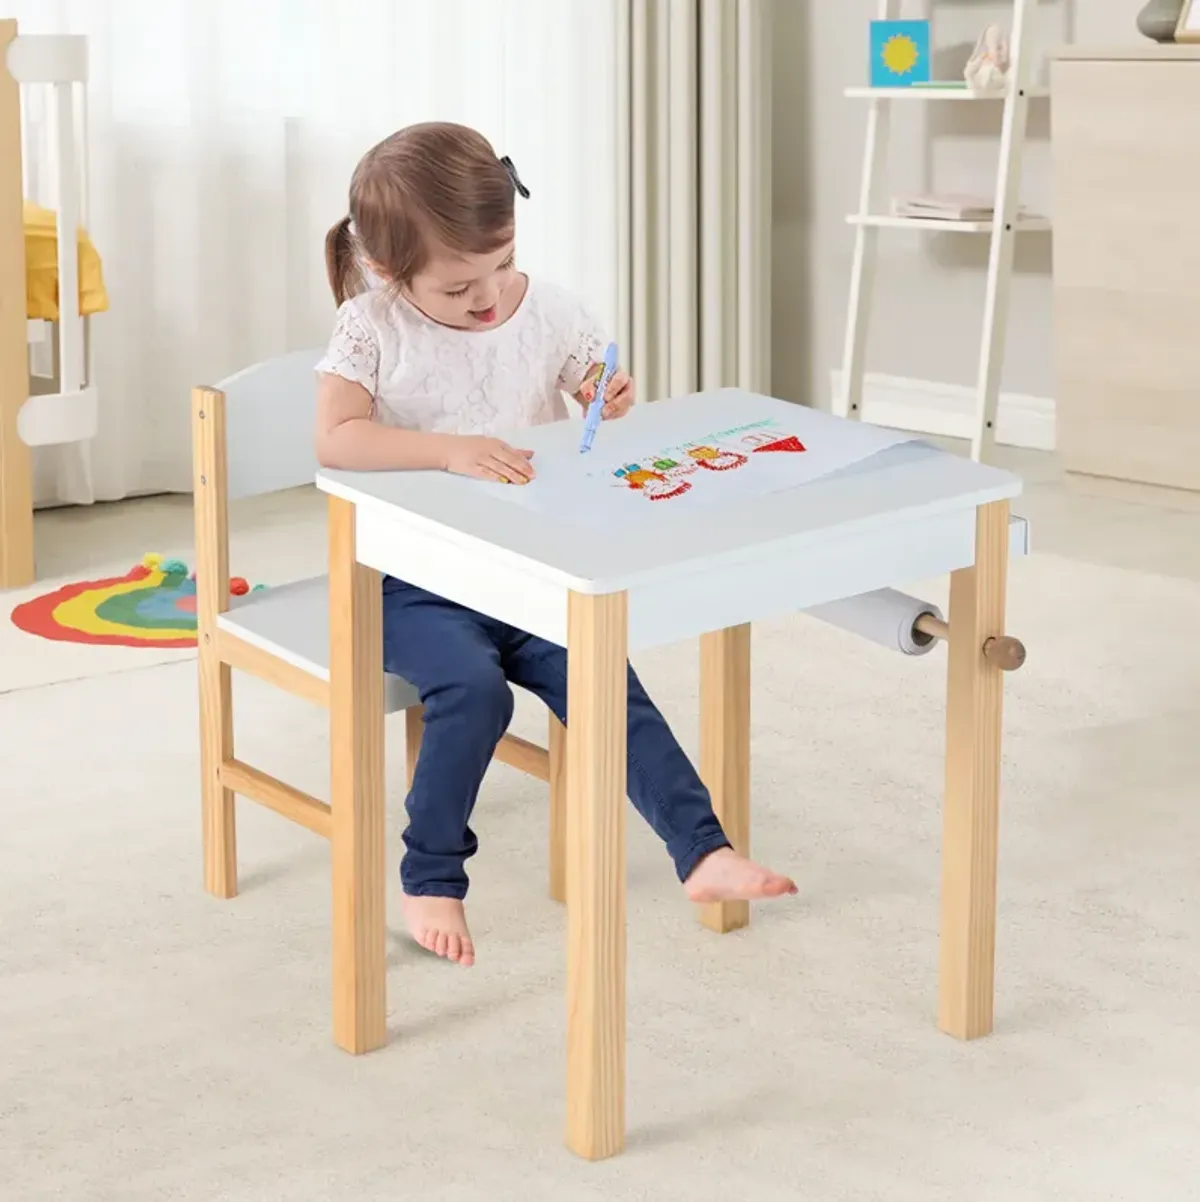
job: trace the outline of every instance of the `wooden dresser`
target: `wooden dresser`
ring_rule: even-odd
[[[1058,51],[1052,66],[1054,213],[1055,386],[1058,451],[1065,470],[1200,491],[1200,45],[1158,46],[1148,42],[1109,52],[1077,46]]]

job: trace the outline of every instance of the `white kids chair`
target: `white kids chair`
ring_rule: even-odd
[[[208,892],[227,899],[237,895],[235,794],[254,800],[331,841],[335,889],[348,888],[363,903],[383,913],[386,876],[381,870],[360,873],[363,855],[340,841],[375,840],[372,864],[382,864],[383,829],[364,831],[357,821],[339,822],[329,805],[234,757],[231,674],[234,667],[330,710],[330,578],[319,576],[230,597],[228,499],[267,494],[312,483],[317,469],[314,444],[317,349],[293,353],[254,365],[213,386],[192,389],[192,417],[204,881]],[[556,901],[565,901],[565,728],[550,714],[548,749],[506,734],[494,757],[550,784],[550,895]],[[384,989],[384,947],[363,949],[351,930],[334,920],[334,1039],[349,1052],[367,1051],[383,1042],[383,1031],[363,1031],[361,1022],[339,1020],[339,972],[353,975],[356,996],[366,975],[369,988]],[[423,729],[417,690],[402,678],[384,675],[384,712],[405,711],[408,778],[410,785]],[[337,743],[354,723],[339,723],[331,709],[332,756],[355,754]]]

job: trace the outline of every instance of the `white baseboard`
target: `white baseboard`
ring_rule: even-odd
[[[975,413],[975,391],[972,387],[877,374],[867,374],[864,385],[863,418],[873,424],[904,430],[954,438],[969,437]],[[1002,393],[998,402],[996,441],[1004,445],[1048,451],[1055,450],[1055,407],[1052,399],[1013,393]],[[831,372],[832,398],[840,396],[841,370]]]

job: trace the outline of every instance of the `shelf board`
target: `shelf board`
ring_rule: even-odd
[[[846,219],[850,225],[883,228],[926,230],[948,233],[991,233],[994,227],[993,221],[959,221],[929,218],[906,217],[887,214],[849,214]],[[1032,216],[1017,219],[1014,232],[1021,233],[1044,232],[1051,230],[1051,221],[1045,217]]]
[[[863,86],[846,87],[844,93],[846,97],[858,99],[881,99],[962,102],[997,102],[1007,99],[1008,92],[977,94],[965,88],[906,87],[890,88]],[[1029,85],[1025,88],[1026,96],[1031,99],[1047,98],[1050,94],[1050,87]]]
[[[1191,61],[1200,60],[1200,43],[1175,43],[1161,44],[1145,41],[1131,43],[1121,46],[1098,47],[1087,44],[1076,44],[1061,46],[1053,50],[1049,55],[1050,61]]]

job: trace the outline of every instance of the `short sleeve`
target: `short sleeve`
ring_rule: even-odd
[[[362,386],[374,399],[377,395],[380,351],[378,338],[363,317],[355,301],[349,300],[339,309],[334,329],[325,354],[315,367],[317,372],[336,375]]]
[[[608,339],[601,324],[581,303],[575,302],[570,308],[567,316],[565,334],[565,360],[557,382],[561,390],[572,395],[579,391],[589,370],[597,363],[602,361]]]

